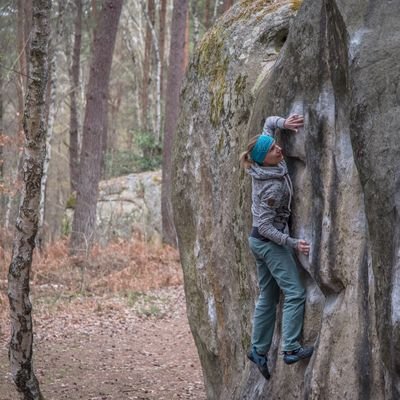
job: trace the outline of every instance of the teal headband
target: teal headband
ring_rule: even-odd
[[[251,151],[250,155],[252,160],[261,165],[262,165],[267,154],[269,150],[275,141],[271,136],[267,135],[260,135],[256,142],[256,143]]]

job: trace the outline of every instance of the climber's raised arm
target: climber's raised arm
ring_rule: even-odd
[[[277,128],[289,130],[296,132],[300,128],[304,126],[304,119],[302,115],[296,114],[292,114],[286,119],[282,117],[278,116],[272,116],[267,118],[264,124],[262,133],[271,136],[275,137],[275,131]]]

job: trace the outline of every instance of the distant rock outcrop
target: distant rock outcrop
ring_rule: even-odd
[[[360,399],[400,399],[400,250],[400,153],[399,149],[400,103],[399,75],[400,51],[400,3],[351,0],[305,0],[294,18],[301,1],[243,1],[231,9],[206,35],[198,47],[187,74],[182,101],[183,107],[174,148],[174,212],[185,279],[189,319],[203,367],[209,399],[223,400],[264,399]],[[310,258],[300,257],[299,263],[307,290],[304,342],[315,342],[316,350],[311,360],[290,366],[284,365],[279,352],[279,328],[270,353],[272,378],[268,383],[245,358],[250,339],[251,317],[257,292],[254,261],[248,250],[247,238],[251,222],[250,180],[237,164],[250,136],[260,133],[265,116],[288,115],[293,112],[305,115],[305,126],[298,135],[281,133],[281,139],[295,187],[291,235],[308,239],[313,244]]]
[[[131,238],[133,233],[137,232],[143,234],[147,239],[161,241],[161,171],[155,171],[127,175],[100,182],[99,189],[99,195],[97,205],[97,217],[96,234],[99,242],[103,244],[111,240],[120,238],[125,239]],[[68,209],[68,221],[72,220],[73,209]]]

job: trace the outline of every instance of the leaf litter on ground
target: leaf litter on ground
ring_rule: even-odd
[[[84,257],[68,257],[68,242],[64,240],[52,244],[41,253],[35,252],[32,268],[31,295],[33,305],[35,369],[46,399],[94,399],[98,398],[122,400],[129,399],[206,399],[200,364],[186,316],[186,303],[182,284],[183,278],[177,250],[168,246],[146,242],[138,236],[129,241],[117,241],[104,247],[95,246],[91,253]],[[8,371],[7,352],[9,336],[8,301],[6,292],[8,267],[11,257],[11,249],[2,247],[0,253],[0,400],[15,400],[17,396]]]

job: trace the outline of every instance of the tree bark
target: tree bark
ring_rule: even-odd
[[[165,41],[167,32],[166,31],[166,24],[167,4],[167,0],[161,0],[160,14],[159,43],[160,54],[161,64],[160,83],[161,89],[161,97],[163,100],[165,91],[164,76],[165,64],[166,66],[165,59]]]
[[[26,60],[29,60],[30,48],[32,29],[32,19],[33,9],[32,0],[23,0],[24,16],[24,37]],[[26,75],[29,76],[30,66],[29,62],[26,62]]]
[[[18,118],[16,140],[16,146],[18,150],[18,155],[15,168],[10,175],[10,186],[15,190],[14,194],[10,191],[8,196],[6,208],[4,225],[5,229],[9,229],[13,206],[18,203],[21,176],[22,160],[22,147],[24,132],[23,124],[24,106],[24,101],[27,85],[27,78],[29,75],[29,57],[32,23],[32,0],[23,1],[19,0],[17,2],[17,46],[19,73],[16,78],[16,87],[18,107],[17,118]]]
[[[4,127],[3,116],[4,112],[3,105],[3,92],[4,91],[0,90],[0,224],[4,227],[4,222],[3,218],[5,213],[5,198],[6,200],[5,194],[4,171],[4,146],[6,138],[4,134]],[[0,68],[0,88],[4,87],[3,86],[3,72]]]
[[[149,24],[146,24],[145,47],[145,51],[143,63],[143,73],[142,92],[141,96],[142,110],[142,122],[143,126],[142,129],[147,132],[149,128],[148,117],[149,90],[151,57],[152,37],[150,28]],[[154,24],[155,14],[154,0],[147,0],[147,14],[149,17],[152,24]],[[145,8],[143,11],[146,12]]]
[[[196,4],[197,3],[190,3],[191,6],[189,11],[192,16],[193,20],[193,48],[196,48],[198,41],[199,43],[200,35],[200,24],[198,12],[198,8]]]
[[[184,54],[183,71],[185,72],[187,67],[189,63],[190,49],[190,24],[189,11],[189,7],[187,7],[186,14],[185,34]]]
[[[97,1],[95,0],[91,0],[92,10],[93,17],[95,21],[97,21],[98,13],[97,5]]]
[[[5,136],[4,138],[3,116],[4,112],[3,107],[3,93],[0,89],[0,192],[1,198],[0,211],[2,216],[3,214],[3,199],[2,192],[4,188],[2,187],[4,179],[4,162],[3,158],[4,144]],[[3,86],[3,74],[1,68],[0,70],[0,88],[4,87]]]
[[[171,200],[171,157],[172,145],[177,123],[180,108],[179,101],[179,96],[184,73],[185,51],[185,37],[188,7],[188,0],[174,0],[174,4],[171,28],[171,40],[169,60],[167,91],[168,95],[166,103],[164,136],[163,149],[162,190],[162,212],[163,240],[167,243],[176,246],[176,234],[173,219]]]
[[[132,96],[137,99],[141,99],[142,81],[142,66],[143,68],[142,55],[140,50],[131,38],[139,37],[140,42],[142,39],[142,31],[136,19],[127,11],[128,16],[124,18],[126,19],[122,32],[123,39],[128,50],[132,63],[132,67],[131,71],[133,80]],[[142,116],[141,104],[140,100],[132,103],[133,111],[132,117],[134,122],[131,129],[135,132],[139,132],[143,125],[141,120]],[[128,139],[128,149],[133,151],[134,140],[134,134],[131,132]]]
[[[155,57],[156,67],[156,75],[155,73],[156,85],[155,101],[156,105],[155,132],[156,142],[159,143],[161,139],[161,69],[161,58],[158,39],[155,28],[150,16],[145,9],[144,2],[142,2],[144,11],[145,18],[147,23],[147,26],[151,34]]]
[[[23,169],[24,183],[20,207],[16,225],[16,232],[13,247],[12,261],[9,268],[8,281],[8,294],[10,305],[11,326],[12,330],[9,353],[11,372],[13,379],[22,398],[26,399],[39,400],[43,399],[40,390],[38,381],[33,371],[32,356],[33,333],[31,312],[32,306],[29,297],[29,280],[32,261],[32,257],[38,225],[38,212],[40,197],[40,186],[42,175],[45,150],[46,122],[45,95],[48,71],[48,46],[50,30],[50,16],[51,0],[33,0],[33,27],[30,54],[30,75],[24,113],[24,127],[25,139]]]
[[[223,12],[225,12],[229,10],[232,6],[234,2],[232,1],[234,0],[224,0],[223,5]]]
[[[56,102],[57,98],[57,88],[58,84],[57,79],[59,67],[60,48],[63,36],[64,28],[64,19],[65,5],[64,1],[58,1],[58,13],[56,25],[56,34],[53,40],[51,40],[49,46],[51,55],[49,65],[48,96],[47,95],[48,107],[47,121],[46,144],[46,152],[43,167],[43,174],[41,182],[41,191],[39,211],[38,231],[36,243],[38,248],[42,251],[42,244],[45,239],[44,225],[45,219],[45,213],[48,173],[51,157],[52,142],[57,106]]]
[[[207,30],[210,28],[211,24],[211,0],[206,0],[205,3],[205,11],[204,16],[205,14],[204,23],[206,30]]]
[[[91,66],[86,98],[86,104],[83,131],[82,147],[80,157],[80,168],[77,191],[77,198],[72,227],[70,249],[72,254],[76,254],[81,251],[88,251],[93,243],[94,239],[96,218],[96,209],[98,193],[98,186],[101,174],[103,141],[107,130],[107,106],[109,90],[109,84],[112,60],[119,20],[122,7],[122,0],[105,0],[103,7],[99,14],[94,35]]]
[[[27,51],[28,47],[27,37],[25,35],[25,15],[24,4],[23,0],[17,0],[17,45],[19,65],[19,74],[17,74],[17,81],[16,88],[17,86],[18,109],[18,135],[22,134],[23,130],[22,121],[24,110],[24,102],[26,83],[26,76],[28,75],[27,60],[28,55],[26,51]]]
[[[79,133],[78,110],[78,103],[77,99],[79,94],[80,80],[80,62],[81,48],[82,26],[82,0],[75,0],[76,14],[74,25],[74,39],[72,59],[72,64],[70,72],[71,81],[70,100],[70,145],[69,149],[70,179],[71,191],[76,191],[79,172]]]
[[[17,86],[18,104],[19,119],[18,128],[18,135],[23,136],[23,131],[22,120],[24,112],[24,101],[27,84],[27,78],[29,75],[29,60],[31,36],[32,24],[32,0],[17,0],[17,43],[19,66],[19,70]]]
[[[118,134],[117,127],[118,117],[120,113],[122,100],[126,89],[125,83],[120,81],[120,82],[114,84],[113,91],[113,95],[109,102],[109,117],[111,129],[109,129],[107,137],[108,137],[108,150],[113,151],[118,147],[117,138]]]
[[[215,22],[218,16],[218,12],[220,3],[220,0],[215,0],[213,14],[213,22]]]

